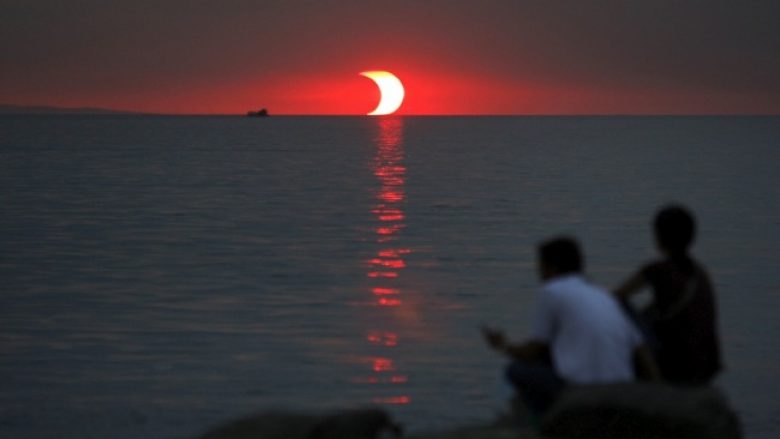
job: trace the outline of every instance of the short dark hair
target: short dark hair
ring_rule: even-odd
[[[656,238],[658,242],[663,248],[669,252],[679,254],[685,253],[693,242],[695,237],[696,229],[695,221],[692,214],[684,206],[674,204],[666,206],[659,211],[656,216],[653,224]]]
[[[553,238],[542,243],[538,247],[538,252],[540,259],[544,264],[554,268],[560,273],[579,272],[583,271],[583,259],[576,239],[566,236],[561,236]]]

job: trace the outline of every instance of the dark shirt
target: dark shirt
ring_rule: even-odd
[[[678,261],[668,259],[649,264],[642,269],[642,274],[652,287],[654,299],[655,315],[650,322],[661,346],[658,355],[659,367],[664,378],[672,383],[697,385],[709,383],[722,368],[717,326],[717,313],[714,292],[706,271],[690,258]]]

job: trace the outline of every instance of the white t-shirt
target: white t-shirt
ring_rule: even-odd
[[[633,350],[643,343],[642,336],[625,314],[614,297],[606,291],[589,283],[579,274],[567,274],[552,279],[543,285],[538,302],[531,338],[549,344],[556,372],[567,382],[578,384],[591,384],[634,380]]]

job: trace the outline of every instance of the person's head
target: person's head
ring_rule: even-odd
[[[696,228],[693,216],[685,207],[678,205],[670,205],[660,209],[656,216],[653,224],[656,242],[660,250],[670,256],[683,256],[687,254],[689,248],[693,242],[695,237]]]
[[[539,271],[540,277],[544,280],[557,276],[570,273],[578,273],[583,271],[583,259],[577,241],[572,237],[558,237],[545,241],[538,246],[538,253]]]

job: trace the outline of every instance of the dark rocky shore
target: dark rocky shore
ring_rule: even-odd
[[[285,412],[266,412],[227,423],[205,433],[198,439],[365,439],[399,437],[414,439],[539,439],[548,438],[575,439],[738,439],[742,437],[739,420],[723,394],[714,387],[687,389],[655,384],[625,384],[581,387],[568,390],[544,418],[536,422],[530,422],[522,416],[479,425],[457,426],[447,430],[405,434],[402,427],[394,422],[386,412],[380,409],[354,410],[322,415]]]

